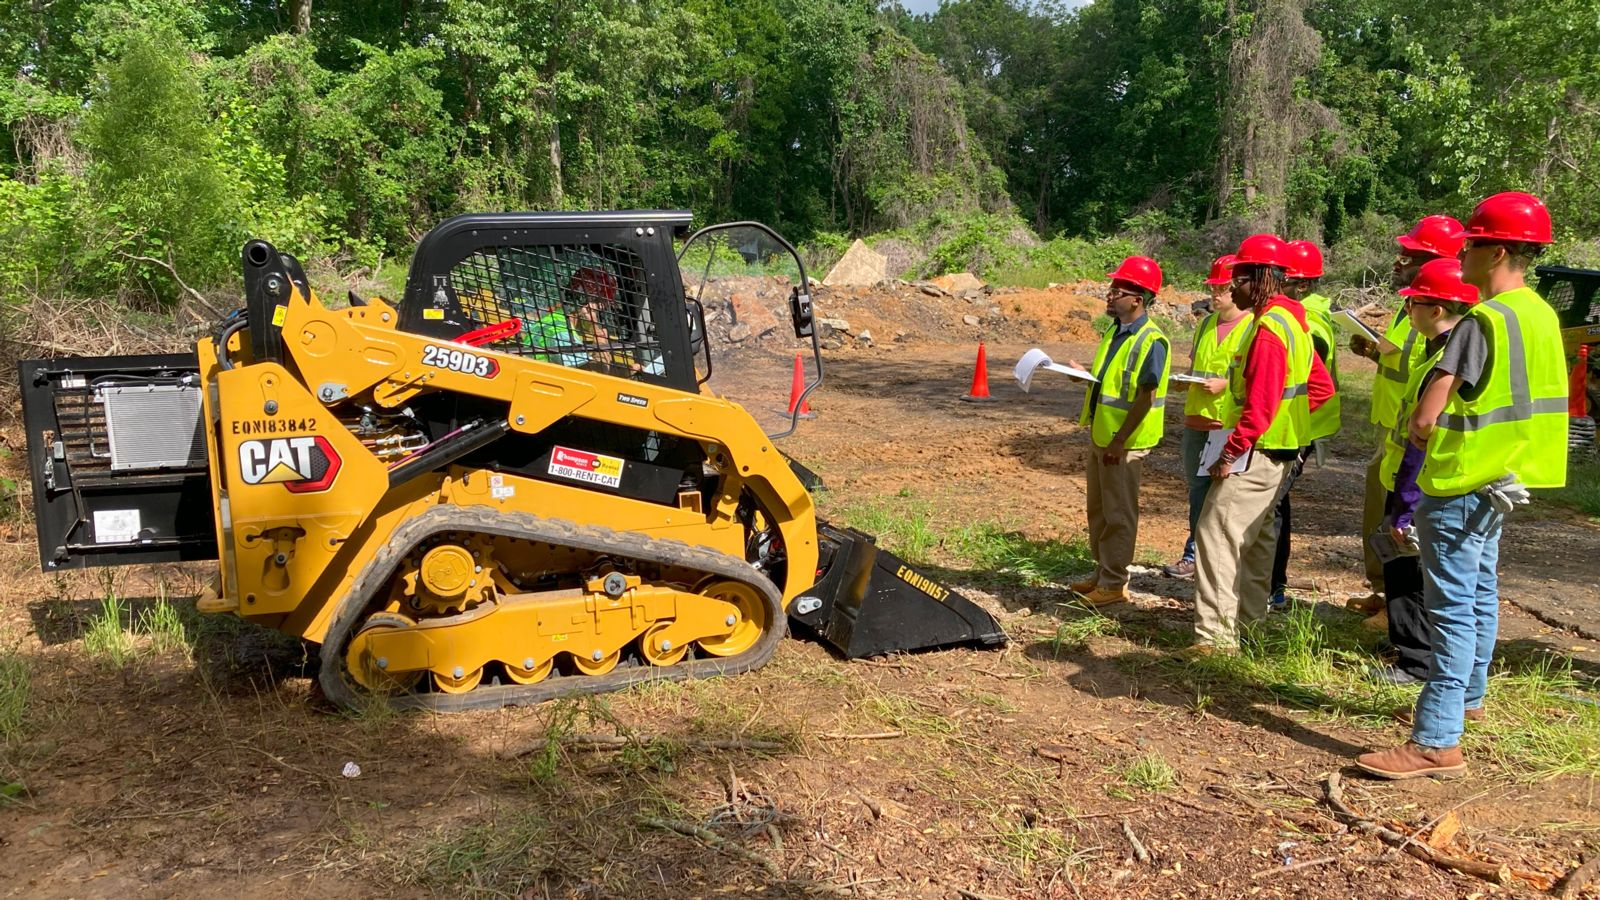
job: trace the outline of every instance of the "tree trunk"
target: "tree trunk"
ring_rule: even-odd
[[[297,35],[304,36],[309,34],[311,23],[312,0],[291,0],[291,8],[292,30]]]
[[[559,121],[554,114],[554,104],[552,103],[548,142],[550,165],[550,201],[553,209],[561,209],[564,204],[561,137]]]

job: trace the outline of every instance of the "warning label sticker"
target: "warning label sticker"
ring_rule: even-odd
[[[621,458],[606,456],[557,446],[552,448],[548,473],[555,476],[619,489],[624,462]]]

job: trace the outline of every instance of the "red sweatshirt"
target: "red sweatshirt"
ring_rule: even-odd
[[[1259,438],[1271,425],[1278,411],[1287,380],[1287,349],[1277,336],[1266,329],[1258,329],[1249,349],[1245,365],[1246,394],[1243,400],[1239,422],[1224,448],[1224,457],[1236,458],[1248,452]],[[1318,408],[1334,394],[1335,386],[1322,361],[1313,352],[1308,388],[1308,398],[1312,411]],[[1265,309],[1258,314],[1257,321],[1269,310],[1280,307],[1291,313],[1303,329],[1307,323],[1305,310],[1301,303],[1282,295],[1272,297]]]

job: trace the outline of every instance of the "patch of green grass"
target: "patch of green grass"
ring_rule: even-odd
[[[532,812],[501,813],[487,821],[438,833],[421,847],[416,855],[411,880],[418,884],[455,896],[478,897],[507,897],[530,896],[547,867],[542,861],[559,858],[552,823]]]
[[[913,497],[905,490],[898,497],[872,500],[846,505],[838,510],[838,518],[848,526],[877,536],[882,545],[913,564],[925,564],[931,561],[934,553],[941,543],[941,537],[933,523],[935,519],[927,502]]]
[[[1027,876],[1039,867],[1059,870],[1083,865],[1089,856],[1078,851],[1074,834],[1041,822],[1031,824],[1011,820],[1004,815],[996,814],[990,818],[995,830],[994,839],[999,845],[1008,863],[1019,876]]]
[[[1113,634],[1119,632],[1119,622],[1088,606],[1074,604],[1067,607],[1075,616],[1058,624],[1055,634],[1048,639],[1054,658],[1059,659],[1061,654],[1084,649],[1092,637]]]
[[[158,654],[191,649],[189,630],[177,608],[163,596],[140,614],[139,629],[149,637],[152,650]]]
[[[1018,532],[1006,530],[991,522],[962,528],[954,534],[950,543],[959,554],[977,566],[999,576],[1001,581],[1027,586],[1060,584],[1091,569],[1094,563],[1086,540],[1079,538],[1061,541],[1031,539]]]
[[[125,610],[121,599],[113,590],[104,596],[100,610],[92,616],[83,635],[83,647],[88,654],[113,667],[122,667],[132,659],[134,647],[124,627]]]
[[[1127,762],[1118,773],[1123,783],[1140,790],[1156,793],[1166,792],[1176,787],[1179,781],[1178,774],[1159,752],[1152,751],[1140,755]]]
[[[896,694],[877,694],[868,697],[860,704],[863,710],[882,723],[908,735],[932,737],[943,737],[955,734],[959,729],[958,723],[949,717],[930,711],[922,704],[910,698]]]
[[[30,687],[30,674],[26,659],[14,650],[0,651],[0,742],[8,742],[19,738],[23,732]]]
[[[1535,496],[1553,503],[1570,508],[1589,516],[1600,517],[1600,459],[1574,460],[1570,465],[1566,487],[1549,491],[1541,490],[1535,492]]]
[[[1463,740],[1469,755],[1487,758],[1516,776],[1529,780],[1540,780],[1565,774],[1600,775],[1600,685],[1580,677],[1572,670],[1571,661],[1544,653],[1524,665],[1508,667],[1491,678],[1485,704],[1486,720],[1469,726]]]

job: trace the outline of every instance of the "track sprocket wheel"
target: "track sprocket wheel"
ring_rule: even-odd
[[[746,651],[756,643],[770,626],[766,607],[758,591],[749,584],[730,580],[720,580],[708,584],[699,591],[703,595],[732,604],[738,611],[730,633],[724,638],[699,641],[699,647],[708,653],[717,656],[731,656]]]

